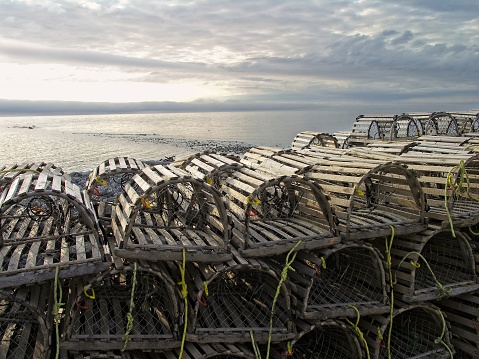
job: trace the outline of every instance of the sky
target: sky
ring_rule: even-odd
[[[221,1],[203,0],[0,0],[0,114],[58,108],[82,111],[89,108],[144,110],[164,109],[183,110],[223,110],[334,109],[357,108],[358,114],[365,112],[396,113],[422,111],[466,111],[479,108],[479,4],[477,0],[262,0]]]

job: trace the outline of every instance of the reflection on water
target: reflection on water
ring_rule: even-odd
[[[343,119],[346,128],[337,128],[341,121],[324,117],[318,122],[318,112],[303,112],[264,112],[145,114],[69,116],[15,117],[0,117],[1,144],[0,151],[0,165],[41,161],[52,162],[68,171],[86,170],[91,169],[107,158],[122,155],[126,155],[145,160],[152,160],[184,155],[207,149],[215,149],[215,145],[224,145],[217,151],[227,151],[228,147],[245,144],[245,146],[261,145],[281,147],[289,147],[296,134],[304,130],[331,132],[350,128],[349,119]]]

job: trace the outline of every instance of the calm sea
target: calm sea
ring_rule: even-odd
[[[321,131],[331,133],[341,130],[349,130],[355,116],[348,114],[329,113],[313,111],[292,111],[290,112],[232,112],[135,114],[16,117],[0,117],[0,165],[8,165],[39,161],[52,162],[69,172],[90,170],[106,159],[114,156],[125,155],[144,160],[159,160],[171,157],[181,156],[208,149],[216,149],[223,152],[232,147],[265,145],[289,148],[297,133],[306,130]]]

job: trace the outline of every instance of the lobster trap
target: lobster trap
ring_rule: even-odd
[[[9,291],[5,290],[0,290],[0,357],[4,358],[27,359],[48,359],[50,353],[52,324],[51,307],[49,306],[50,288],[49,284],[42,285],[24,286]]]
[[[85,186],[95,206],[100,222],[109,227],[111,223],[111,217],[112,207],[117,196],[125,189],[125,185],[130,182],[134,174],[138,173],[146,166],[142,161],[128,157],[115,157],[104,161],[92,171],[89,175]]]
[[[194,156],[194,161],[185,162],[184,168],[195,175],[209,178],[210,182],[221,192],[233,219],[234,226],[233,230],[232,243],[245,257],[256,257],[287,252],[300,241],[299,248],[323,248],[333,244],[339,240],[335,235],[334,221],[329,204],[320,187],[310,181],[300,177],[287,175],[279,176],[274,173],[260,171],[259,167],[252,168],[219,156],[215,157],[216,161],[212,162],[204,156]],[[263,148],[265,152],[274,153],[275,149]],[[204,174],[204,168],[210,168],[210,173]]]
[[[304,173],[304,177],[320,185],[325,192],[330,198],[330,202],[339,221],[338,228],[341,235],[344,239],[355,240],[379,237],[389,235],[392,231],[392,225],[397,234],[405,234],[418,232],[426,228],[425,213],[425,199],[420,185],[414,173],[404,166],[395,163],[366,159],[350,155],[345,155],[327,158],[318,158],[317,163]]]
[[[438,222],[445,227],[455,227],[460,228],[473,225],[479,221],[479,154],[469,154],[465,151],[451,155],[442,154],[437,158],[412,151],[398,157],[398,161],[416,173],[427,202],[427,216],[431,222]]]
[[[338,140],[332,135],[327,133],[321,132],[308,131],[304,131],[297,134],[293,140],[291,147],[291,149],[295,150],[299,150],[308,147],[312,146],[325,147],[329,147],[338,148],[339,146]]]
[[[185,250],[188,260],[203,261],[223,261],[231,258],[229,247],[230,233],[230,220],[220,193],[214,188],[201,179],[194,178],[182,170],[173,166],[156,165],[152,167],[146,167],[139,173],[133,177],[132,181],[125,186],[125,190],[120,196],[112,217],[112,229],[117,242],[117,246],[114,251],[117,256],[125,258],[153,260],[181,260]]]
[[[390,309],[384,270],[378,251],[369,244],[339,244],[327,249],[309,252],[299,251],[292,265],[293,271],[288,272],[291,284],[295,313],[297,317],[316,323],[332,318],[342,318],[385,313]]]
[[[188,328],[187,340],[192,342],[225,343],[248,343],[253,340],[258,343],[275,342],[292,339],[296,334],[292,321],[291,301],[288,283],[280,278],[267,263],[261,260],[243,258],[233,249],[233,259],[227,262],[216,264],[187,263],[186,268],[191,318]]]
[[[472,293],[465,294],[452,298],[447,298],[437,302],[437,304],[446,315],[451,327],[450,329],[452,336],[451,341],[458,354],[466,354],[473,358],[478,358],[479,356],[479,292],[476,291]],[[457,356],[462,358],[467,356]]]
[[[429,304],[417,304],[395,309],[392,315],[388,315],[364,317],[360,319],[359,326],[370,349],[371,358],[378,359],[383,359],[388,358],[388,351],[390,350],[391,358],[425,358],[448,359],[453,357],[454,350],[451,344],[449,326],[442,312],[436,307]],[[390,334],[390,342],[388,340]]]
[[[395,227],[396,233],[413,233],[426,229],[425,218],[425,201],[420,184],[414,173],[403,165],[384,161],[384,154],[375,157],[371,152],[362,151],[358,148],[352,148],[347,150],[331,149],[335,152],[287,151],[278,151],[274,153],[272,149],[259,147],[251,149],[244,157],[242,161],[254,166],[256,172],[274,175],[288,175],[297,174],[318,184],[324,193],[328,195],[329,200],[339,221],[338,228],[342,238],[353,240],[383,236],[391,233],[391,226]],[[393,159],[397,156],[388,156]]]
[[[84,277],[71,281],[63,330],[64,334],[61,343],[61,350],[65,357],[72,353],[82,351],[92,352],[97,351],[132,350],[166,350],[180,346],[181,341],[178,337],[180,312],[179,300],[180,295],[176,286],[159,263],[144,263],[126,263],[122,269],[112,268],[90,280]]]
[[[417,234],[412,234],[405,237],[397,237],[392,240],[391,252],[392,273],[394,280],[394,291],[402,300],[409,303],[440,299],[444,297],[452,297],[479,289],[475,268],[475,260],[469,238],[466,234],[456,231],[454,239],[450,231],[432,227],[427,230]],[[385,253],[384,242],[376,245]]]
[[[87,193],[63,177],[44,171],[39,174],[28,173],[18,177],[10,184],[8,191],[0,200],[0,282],[0,287],[7,287],[53,279],[56,267],[60,268],[60,278],[84,275],[100,272],[110,265],[107,249],[103,245],[97,220]]]
[[[328,320],[313,326],[297,321],[298,328],[302,328],[301,332],[298,336],[292,343],[290,353],[286,350],[283,355],[295,359],[310,358],[333,359],[358,359],[367,358],[365,344],[351,325],[338,320]]]

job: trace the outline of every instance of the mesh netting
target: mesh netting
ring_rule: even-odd
[[[358,359],[363,357],[360,347],[354,333],[341,326],[326,325],[315,329],[301,337],[293,346],[293,353],[291,358],[296,359],[308,358],[335,359]]]
[[[416,265],[415,276],[414,289],[419,290],[438,286],[433,276],[434,275],[441,285],[455,284],[474,280],[475,276],[471,250],[467,246],[462,237],[452,239],[450,233],[446,232],[432,237],[426,244],[421,252],[422,256],[425,258],[431,269],[430,271],[422,258],[418,259],[419,266]]]
[[[298,230],[301,231],[300,225],[302,221],[312,221],[325,230],[330,231],[329,220],[326,216],[327,212],[324,207],[325,199],[319,196],[319,190],[314,188],[306,181],[295,180],[290,178],[285,178],[282,180],[274,181],[270,185],[262,187],[251,196],[259,199],[260,204],[250,203],[246,209],[247,217],[252,228],[258,226],[258,230],[261,231],[261,224],[256,221],[260,219],[267,223],[273,221],[280,227],[285,227],[292,223],[298,222]],[[293,236],[292,232],[286,232],[282,235],[279,230],[276,235],[280,237],[283,236],[287,238]],[[268,228],[266,223],[264,230]]]
[[[148,203],[144,205],[139,217],[136,218],[137,223],[142,223],[142,214],[155,214],[151,218],[152,226],[165,227],[176,227],[195,226],[204,221],[207,214],[207,199],[205,193],[200,190],[194,188],[192,184],[187,181],[182,183],[176,183],[165,186],[153,193],[148,198]]]
[[[308,304],[309,310],[314,309],[321,310],[322,306],[330,304],[343,304],[346,306],[350,304],[370,302],[384,302],[384,278],[381,274],[379,258],[373,254],[372,249],[361,247],[346,247],[330,256],[325,259],[325,265],[321,267],[316,266],[318,275],[314,277],[311,291],[308,300]]]
[[[274,297],[279,281],[263,270],[244,269],[227,271],[221,273],[215,277],[213,281],[208,284],[209,295],[203,299],[204,303],[198,306],[196,325],[197,330],[206,330],[215,328],[227,331],[254,331],[259,330],[264,331],[269,329],[271,313]],[[289,317],[286,300],[283,292],[277,299],[272,323],[272,327],[274,331],[287,329]]]
[[[72,320],[70,331],[72,339],[80,339],[84,338],[110,340],[122,340],[128,325],[132,324],[132,330],[128,338],[136,340],[146,340],[172,338],[176,329],[176,319],[174,302],[175,298],[170,288],[157,276],[147,272],[138,271],[135,284],[131,324],[128,318],[133,282],[133,273],[127,272],[105,277],[102,281],[93,287],[95,298],[93,299],[85,293],[77,297],[71,314]]]
[[[395,138],[416,138],[420,136],[422,131],[421,125],[417,123],[414,119],[406,115],[398,117],[394,122],[395,126]]]
[[[391,359],[408,358],[449,358],[450,355],[442,341],[447,339],[443,337],[443,330],[445,323],[442,323],[436,316],[432,316],[430,311],[419,308],[414,308],[398,314],[394,318],[391,339]],[[379,358],[388,358],[388,352],[385,345],[380,345]],[[389,328],[387,327],[384,333],[389,333]]]
[[[47,352],[48,334],[40,324],[38,316],[23,304],[19,302],[8,299],[0,295],[0,357],[7,359],[38,358],[44,358]]]
[[[424,123],[424,133],[427,135],[441,135],[458,136],[459,134],[458,126],[456,121],[450,114],[444,113],[437,113],[431,115],[429,119]]]
[[[98,234],[92,226],[92,218],[85,218],[85,211],[79,212],[78,206],[73,205],[71,201],[59,196],[49,195],[39,195],[26,198],[13,205],[6,206],[0,218],[1,228],[1,233],[4,243],[0,262],[1,270],[10,274],[31,270],[42,266],[46,267],[53,264],[73,262],[80,263],[102,260],[102,249],[97,239]]]

